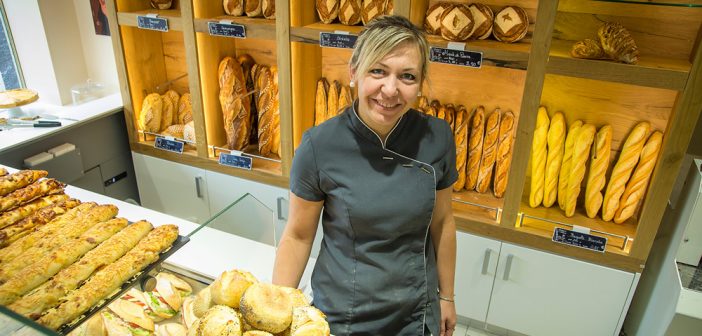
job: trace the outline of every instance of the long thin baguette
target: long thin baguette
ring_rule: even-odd
[[[4,228],[16,223],[25,218],[31,215],[40,209],[50,205],[58,203],[66,200],[70,197],[64,194],[63,194],[56,194],[54,195],[50,195],[39,198],[26,204],[0,214],[0,228]]]
[[[566,135],[565,130],[566,127],[564,114],[560,112],[556,112],[551,119],[547,139],[547,158],[545,176],[543,203],[544,207],[551,207],[556,201],[557,197],[559,173],[562,163]]]
[[[610,125],[604,125],[598,132],[595,139],[591,160],[588,178],[586,186],[585,203],[586,213],[589,218],[594,218],[597,214],[602,204],[603,197],[602,190],[606,184],[606,179],[605,175],[609,165],[611,149],[612,129]]]
[[[545,172],[547,157],[547,138],[550,121],[546,110],[543,106],[538,108],[536,126],[534,133],[534,136],[532,144],[531,163],[531,182],[529,204],[532,207],[537,207],[542,203],[544,194]]]
[[[68,294],[63,303],[40,318],[38,322],[54,330],[78,317],[84,312],[118,288],[121,284],[135,275],[150,264],[158,260],[159,253],[169,248],[178,237],[178,228],[174,225],[164,225],[154,229],[133,248],[121,258],[97,272],[83,286]]]
[[[15,301],[22,295],[42,284],[61,270],[72,264],[83,255],[128,225],[128,221],[123,218],[116,218],[111,220],[97,224],[78,237],[67,242],[52,252],[42,257],[32,264],[24,268],[0,287],[0,305],[7,305]]]
[[[327,93],[327,113],[325,119],[326,120],[330,119],[337,115],[339,107],[339,97],[341,86],[339,81],[335,80],[331,84]]]
[[[488,191],[493,174],[494,165],[497,153],[497,147],[499,136],[501,112],[499,108],[496,108],[488,118],[486,122],[483,149],[476,187],[476,191],[480,193],[484,193]]]
[[[585,175],[587,159],[589,155],[591,146],[593,142],[596,130],[595,126],[590,124],[585,124],[579,129],[574,145],[571,166],[566,195],[565,215],[568,217],[572,217],[574,215],[578,197],[580,193],[582,181]]]
[[[35,320],[39,318],[45,311],[58,305],[59,299],[69,292],[77,288],[80,283],[87,279],[96,271],[116,261],[131,249],[153,229],[152,224],[146,221],[139,221],[126,227],[92,250],[87,253],[79,260],[61,271],[47,282],[41,285],[7,307],[11,310]]]
[[[39,210],[31,215],[12,225],[4,228],[0,230],[0,248],[3,248],[23,237],[31,233],[32,229],[39,227],[49,222],[58,216],[65,214],[69,210],[79,205],[81,201],[74,199],[68,199],[68,200],[50,205]]]
[[[579,130],[583,124],[581,120],[577,120],[572,123],[567,134],[565,143],[564,152],[561,168],[559,172],[558,193],[557,195],[559,207],[564,210],[567,191],[568,177],[569,177],[575,139]]]
[[[54,179],[45,179],[34,183],[21,189],[18,189],[8,194],[0,199],[0,213],[14,207],[22,205],[40,197],[63,192],[64,184]]]
[[[0,177],[0,196],[4,196],[16,190],[24,187],[33,183],[41,178],[48,176],[48,172],[43,170],[23,170],[11,174]]]
[[[326,120],[327,110],[327,94],[329,87],[329,82],[323,77],[318,80],[317,84],[315,106],[315,114],[314,125],[316,126],[320,124]]]
[[[468,146],[468,160],[466,166],[466,182],[465,189],[470,190],[474,190],[477,184],[480,164],[482,153],[484,136],[485,122],[484,110],[483,106],[478,106],[473,114],[471,125],[470,136]]]
[[[514,116],[512,112],[508,111],[502,117],[500,125],[499,141],[497,151],[493,192],[495,197],[499,198],[503,197],[508,181],[508,177],[509,169],[511,164],[514,122]]]
[[[458,172],[458,178],[453,186],[453,190],[457,192],[464,188],[466,179],[465,169],[467,158],[468,134],[468,112],[464,106],[459,106],[458,111],[456,114],[454,138],[456,147],[456,168]]]

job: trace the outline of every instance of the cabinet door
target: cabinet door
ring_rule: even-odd
[[[508,244],[503,242],[487,320],[488,323],[529,335],[615,335],[630,289],[634,282],[634,274]]]
[[[207,197],[207,188],[205,180],[205,171],[201,169],[136,153],[132,153],[140,199],[142,206],[167,214],[175,216],[192,222],[201,223],[209,219],[210,215]]]
[[[457,232],[457,254],[455,283],[456,305],[456,311],[458,315],[481,321],[485,321],[487,314],[490,297],[496,272],[501,243],[490,239],[484,238],[461,232]]]

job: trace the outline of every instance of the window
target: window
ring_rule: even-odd
[[[24,87],[24,80],[21,73],[20,65],[17,59],[11,32],[10,31],[3,2],[0,0],[0,74],[0,91]]]

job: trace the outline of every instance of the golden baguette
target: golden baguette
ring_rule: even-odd
[[[586,213],[589,218],[594,218],[597,214],[602,204],[603,197],[602,190],[606,184],[606,172],[609,165],[611,148],[612,133],[612,129],[610,125],[604,125],[597,133],[594,143],[590,165],[588,179],[586,185],[585,203]]]
[[[538,206],[542,203],[544,194],[545,172],[546,162],[547,138],[549,126],[549,118],[545,107],[541,106],[538,110],[535,130],[532,144],[531,163],[531,185],[530,190],[529,205],[533,208]]]
[[[484,110],[483,106],[478,106],[473,114],[471,125],[470,136],[468,146],[468,160],[466,166],[466,182],[465,189],[470,190],[474,190],[477,184],[480,164],[482,154],[484,134],[485,124]]]
[[[566,137],[564,149],[564,154],[561,167],[559,172],[558,191],[557,195],[559,206],[563,211],[565,208],[565,202],[567,191],[568,178],[570,173],[571,159],[572,159],[574,142],[577,137],[577,133],[583,124],[581,120],[576,120],[570,127]]]
[[[118,210],[116,206],[112,205],[100,205],[91,209],[83,216],[78,217],[72,222],[64,226],[57,230],[55,236],[47,236],[36,242],[36,244],[23,252],[21,255],[6,263],[0,264],[0,284],[5,282],[17,273],[44,255],[50,253],[71,240],[81,235],[96,224],[106,221],[116,216]]]
[[[465,169],[467,158],[468,134],[468,112],[464,106],[459,106],[458,111],[456,114],[454,138],[456,149],[456,167],[458,174],[458,178],[453,186],[453,190],[457,192],[463,189],[465,185],[466,176],[465,173]]]
[[[436,117],[439,119],[445,120],[446,118],[446,105],[441,104],[437,109]]]
[[[508,181],[508,177],[509,169],[511,164],[514,122],[514,116],[512,112],[508,111],[502,117],[500,124],[500,128],[496,159],[494,183],[493,192],[495,196],[499,198],[503,197]]]
[[[0,286],[0,305],[7,305],[15,301],[21,296],[45,282],[50,278],[61,270],[72,264],[83,255],[128,225],[128,221],[123,218],[116,218],[95,225],[76,238],[68,241],[52,252],[41,257],[37,261],[26,267]]]
[[[320,78],[317,83],[316,95],[315,106],[315,116],[314,125],[316,126],[320,124],[325,121],[327,113],[327,95],[329,84],[326,78]]]
[[[454,121],[455,117],[456,110],[453,104],[446,104],[445,106],[446,110],[445,117],[444,115],[444,120],[448,123],[452,131],[456,130],[455,129]]]
[[[658,131],[654,131],[647,141],[642,150],[639,162],[633,174],[629,180],[623,193],[620,199],[619,206],[613,219],[615,223],[622,223],[633,215],[640,201],[643,197],[647,188],[649,180],[657,162],[658,154],[660,150],[662,142],[663,134]]]
[[[7,175],[0,177],[0,196],[4,196],[16,190],[24,187],[31,184],[40,179],[47,176],[49,172],[42,170],[23,170]]]
[[[272,101],[272,107],[271,109],[273,114],[272,116],[271,133],[272,131],[270,150],[271,153],[280,155],[280,150],[281,146],[280,139],[280,117],[279,100],[279,96],[278,75],[277,66],[272,66],[271,70],[273,90]],[[265,154],[265,152],[261,150],[261,154]]]
[[[338,103],[339,107],[339,110],[337,114],[341,113],[344,109],[350,106],[351,106],[353,99],[351,91],[349,87],[344,85],[342,85]]]
[[[49,311],[37,321],[49,328],[55,330],[64,324],[72,321],[118,288],[121,284],[129,279],[158,259],[161,252],[169,248],[178,237],[178,228],[174,225],[163,225],[154,229],[133,248],[122,257],[113,263],[106,266],[93,275],[84,285],[67,295],[58,307]]]
[[[39,198],[26,204],[0,214],[0,228],[4,228],[14,224],[31,215],[40,209],[53,204],[67,200],[69,196],[62,194],[57,194],[53,195],[50,195]]]
[[[131,249],[145,236],[152,230],[153,226],[148,221],[139,221],[128,226],[120,231],[92,250],[88,252],[79,260],[61,271],[47,282],[41,285],[13,303],[8,308],[22,315],[35,320],[39,318],[43,312],[58,305],[61,297],[73,290],[97,270],[102,268],[120,258]]]
[[[242,68],[238,61],[230,57],[224,57],[220,63],[218,68],[219,90],[218,96],[223,115],[224,127],[227,140],[227,145],[229,149],[242,150],[248,145],[250,130],[250,97],[246,95],[245,79]]]
[[[263,66],[260,71],[258,78],[259,93],[257,106],[258,114],[258,148],[261,155],[268,156],[272,151],[275,131],[277,127],[276,122],[277,96],[274,78],[277,78],[272,68]]]
[[[64,188],[65,184],[61,183],[54,179],[43,179],[27,186],[21,189],[18,189],[8,194],[0,199],[0,212],[25,204],[40,197],[53,194],[62,193]]]
[[[650,124],[644,121],[636,125],[627,138],[622,148],[618,159],[612,171],[606,190],[602,207],[602,219],[606,221],[611,221],[619,205],[620,198],[623,193],[631,174],[639,159],[643,147],[650,131]]]
[[[485,129],[483,149],[476,187],[476,191],[480,193],[485,193],[491,185],[493,170],[497,152],[497,147],[499,135],[501,111],[497,107],[487,119]]]
[[[336,116],[339,108],[339,98],[340,84],[338,81],[334,80],[330,85],[327,95],[327,112],[325,120],[331,119],[332,117]]]
[[[568,218],[574,215],[578,197],[580,193],[582,181],[585,175],[587,161],[594,138],[596,130],[593,124],[585,124],[579,130],[573,146],[573,153],[571,161],[571,166],[566,193],[565,214]]]
[[[559,172],[562,164],[566,133],[565,132],[566,125],[564,115],[560,112],[556,112],[551,119],[547,137],[547,157],[545,175],[543,203],[544,207],[550,207],[556,202],[558,189]]]
[[[81,201],[74,199],[68,199],[65,201],[53,204],[38,210],[38,211],[16,223],[0,230],[0,248],[3,248],[23,237],[31,233],[31,230],[47,223],[71,209],[79,205]]]

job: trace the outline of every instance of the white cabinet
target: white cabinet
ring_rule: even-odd
[[[458,315],[527,335],[617,335],[638,279],[635,274],[580,261],[463,233],[457,233],[456,311]]]

